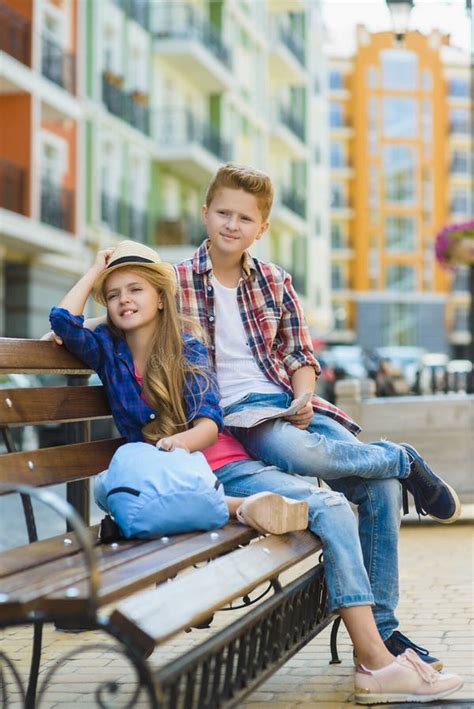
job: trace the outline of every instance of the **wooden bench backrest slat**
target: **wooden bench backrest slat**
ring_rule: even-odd
[[[149,647],[151,643],[163,642],[178,632],[207,618],[216,610],[237,597],[241,597],[269,578],[273,578],[286,569],[320,549],[321,545],[315,536],[308,532],[300,532],[277,537],[273,536],[259,540],[250,546],[214,560],[205,567],[198,569],[156,589],[142,592],[121,602],[112,614],[111,620],[115,626],[128,633],[142,646]]]
[[[59,387],[0,390],[0,425],[19,425],[74,421],[99,418],[110,416],[110,409],[105,392],[101,386],[81,386],[79,387]]]
[[[0,483],[8,483],[27,484],[38,487],[77,480],[93,476],[107,468],[114,453],[118,447],[124,443],[123,438],[116,438],[68,445],[31,451],[5,454],[0,456]],[[5,493],[0,488],[0,495]]]
[[[64,348],[52,342],[24,339],[0,338],[0,372],[7,373],[31,373],[90,374],[91,370]]]

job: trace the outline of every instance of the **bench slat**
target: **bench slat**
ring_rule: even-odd
[[[90,374],[91,370],[64,348],[51,341],[45,341],[14,338],[0,338],[0,372],[7,373],[40,373],[53,374],[57,373],[68,374]]]
[[[198,569],[154,590],[142,592],[121,602],[111,615],[112,623],[135,640],[141,647],[148,648],[152,645],[166,640],[180,631],[204,620],[216,610],[236,598],[244,595],[269,578],[274,578],[286,569],[321,549],[321,543],[308,531],[268,537],[211,562],[204,568]]]
[[[110,415],[110,409],[105,392],[101,386],[82,386],[78,387],[61,387],[14,389],[6,389],[0,390],[0,425],[27,425],[54,422],[63,422],[102,418]]]
[[[7,483],[27,484],[38,487],[47,485],[67,482],[93,476],[107,468],[114,453],[120,445],[124,444],[124,439],[116,438],[61,446],[30,451],[4,454],[0,456],[0,482]],[[6,494],[1,489],[0,494]]]

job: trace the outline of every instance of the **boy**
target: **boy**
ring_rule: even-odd
[[[292,287],[290,276],[278,267],[251,257],[247,250],[267,231],[273,196],[272,185],[269,176],[250,168],[227,164],[219,169],[209,186],[203,213],[208,239],[191,258],[176,265],[180,291],[180,308],[183,314],[198,319],[207,335],[214,358],[225,415],[250,407],[269,405],[285,408],[303,393],[314,391],[319,365],[314,357],[298,298]],[[312,401],[291,417],[275,419],[249,429],[235,428],[230,429],[253,457],[288,473],[319,477],[358,506],[360,534],[365,563],[376,602],[374,613],[380,634],[393,654],[399,654],[414,644],[396,630],[398,623],[394,613],[398,600],[398,534],[400,518],[400,483],[413,494],[417,511],[445,523],[454,522],[460,515],[460,504],[455,492],[430,470],[419,454],[409,445],[398,445],[385,441],[362,445],[355,436],[361,429],[339,409],[314,395]],[[416,652],[427,662],[439,667],[441,663],[416,645]],[[258,487],[256,475],[247,481],[248,494]]]

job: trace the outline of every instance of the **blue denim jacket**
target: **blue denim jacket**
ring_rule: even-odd
[[[106,390],[115,423],[120,433],[128,442],[143,441],[142,427],[159,414],[142,397],[142,389],[135,377],[133,359],[125,339],[115,337],[106,324],[100,325],[93,331],[83,327],[84,317],[73,315],[64,308],[52,307],[50,314],[51,326],[55,333],[61,337],[68,350],[97,372]],[[203,417],[213,420],[221,431],[223,427],[222,411],[218,401],[220,397],[215,375],[210,367],[207,348],[197,339],[183,334],[183,355],[190,362],[202,368],[204,375],[190,376],[185,380],[184,387],[185,410],[189,421]]]

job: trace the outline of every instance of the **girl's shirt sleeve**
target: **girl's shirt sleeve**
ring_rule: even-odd
[[[214,421],[220,432],[223,428],[223,413],[220,404],[220,394],[215,373],[212,367],[207,347],[196,338],[185,336],[183,343],[183,354],[189,362],[198,367],[200,371],[190,373],[185,377],[184,396],[189,421],[199,418],[208,418]]]
[[[98,333],[100,325],[96,332],[83,327],[84,319],[84,315],[74,315],[64,308],[53,307],[50,312],[50,321],[53,331],[62,338],[65,348],[91,368],[98,372],[103,361],[103,350]]]

